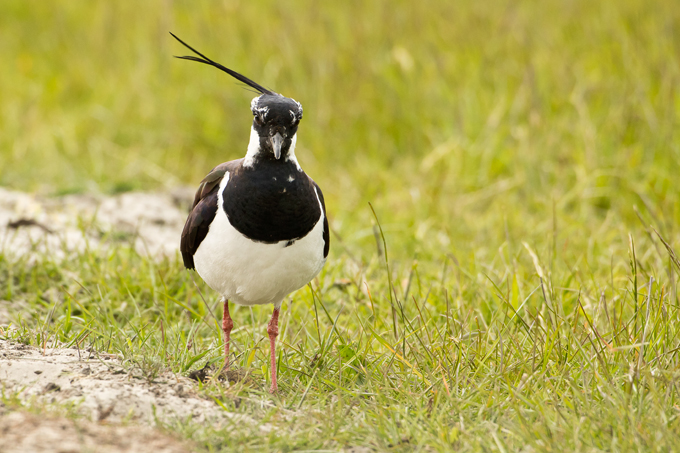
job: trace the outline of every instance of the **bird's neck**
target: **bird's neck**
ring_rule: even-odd
[[[251,126],[251,131],[250,138],[243,166],[253,168],[257,166],[258,162],[267,161],[271,160],[276,161],[272,153],[268,150],[262,148],[259,135],[255,129]],[[286,163],[292,162],[300,171],[301,169],[295,155],[295,149],[297,137],[296,134],[292,137],[290,147],[285,151],[277,162]]]

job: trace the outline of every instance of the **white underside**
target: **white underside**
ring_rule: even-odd
[[[287,241],[271,244],[252,241],[236,230],[230,223],[222,207],[223,203],[222,193],[229,179],[228,172],[221,182],[219,190],[219,208],[207,234],[194,255],[195,268],[203,280],[213,289],[232,302],[244,305],[255,305],[272,303],[278,308],[286,295],[303,287],[319,273],[325,263],[323,232],[323,209],[319,220],[308,234],[286,248]]]

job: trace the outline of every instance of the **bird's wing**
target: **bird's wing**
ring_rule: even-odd
[[[194,269],[194,263],[193,256],[201,243],[207,235],[210,225],[214,218],[218,208],[218,189],[223,178],[228,172],[233,172],[242,164],[243,158],[218,165],[202,180],[195,196],[193,205],[184,227],[181,238],[180,249],[185,267],[188,269]]]
[[[324,198],[321,190],[319,186],[312,180],[313,185],[320,200],[322,207],[323,214],[324,218],[324,228],[323,232],[324,248],[324,258],[326,258],[329,252],[330,245],[329,228]]]

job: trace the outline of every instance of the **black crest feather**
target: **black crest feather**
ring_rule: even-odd
[[[238,80],[255,89],[262,94],[275,95],[276,93],[269,90],[248,78],[216,62],[205,56],[187,44],[171,32],[170,33],[173,37],[183,45],[202,58],[191,56],[176,56],[176,58],[199,62],[213,66],[227,73]]]

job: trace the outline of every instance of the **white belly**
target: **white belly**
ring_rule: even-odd
[[[230,301],[244,305],[252,305],[272,303],[278,307],[285,296],[304,286],[318,274],[325,263],[323,232],[323,213],[313,229],[304,237],[286,248],[287,240],[272,244],[267,244],[250,240],[231,226],[223,209],[218,209],[209,231],[194,255],[195,270],[207,284]],[[229,178],[226,174],[220,186],[219,206],[222,205],[222,191]]]

